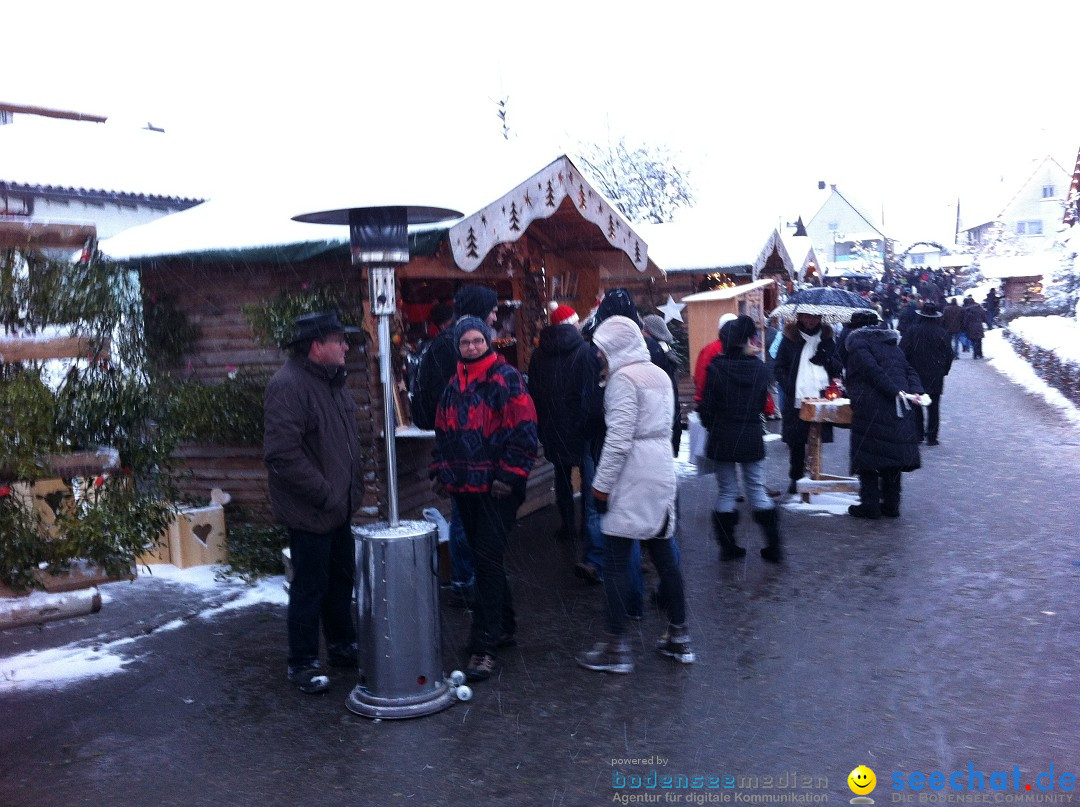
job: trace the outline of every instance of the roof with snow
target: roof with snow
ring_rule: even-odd
[[[412,252],[419,255],[412,247],[423,241],[428,251],[447,233],[458,267],[472,272],[495,245],[515,240],[532,226],[545,243],[571,240],[583,249],[617,249],[627,255],[638,271],[657,270],[644,240],[580,174],[565,154],[538,171],[523,172],[523,155],[460,166],[443,160],[437,167],[435,155],[420,155],[403,171],[400,166],[363,164],[344,169],[330,181],[262,189],[248,187],[244,192],[216,198],[195,207],[122,232],[100,243],[103,254],[116,260],[135,261],[182,256],[211,260],[230,257],[300,260],[349,245],[348,226],[295,222],[293,217],[316,211],[385,205],[426,205],[467,212],[471,215],[447,223],[410,227]],[[507,193],[507,185],[523,176],[527,177]]]
[[[1049,252],[1043,252],[1024,255],[1002,256],[993,256],[980,258],[979,269],[983,276],[989,279],[1002,279],[1012,277],[1030,277],[1050,275],[1058,264],[1059,258]]]
[[[774,247],[779,246],[784,258],[787,252],[780,241],[775,216],[760,210],[754,211],[744,209],[734,210],[697,207],[680,211],[675,221],[660,224],[642,223],[635,225],[649,246],[649,256],[667,272],[711,272],[740,269],[760,269]]]
[[[12,123],[0,126],[0,185],[40,192],[61,192],[195,201],[208,197],[208,183],[200,181],[193,154],[187,153],[168,133],[104,123],[15,115]]]

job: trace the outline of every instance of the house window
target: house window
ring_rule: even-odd
[[[921,265],[925,264],[925,254],[912,254],[910,256],[912,265]]]
[[[838,231],[838,222],[829,222],[828,227],[828,231],[835,233]]]
[[[1042,188],[1042,198],[1053,198],[1055,195],[1055,190],[1053,185],[1044,185]]]
[[[1043,232],[1042,220],[1034,220],[1032,221],[1019,221],[1016,225],[1016,233],[1019,235],[1037,235],[1041,236]]]

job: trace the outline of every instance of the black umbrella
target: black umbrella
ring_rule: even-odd
[[[787,321],[793,320],[798,313],[814,314],[822,317],[824,321],[836,323],[848,321],[854,310],[871,310],[871,304],[861,296],[852,292],[840,289],[825,287],[811,287],[797,292],[789,297],[786,302],[773,311],[771,315]]]

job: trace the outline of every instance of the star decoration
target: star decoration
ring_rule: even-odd
[[[676,303],[669,293],[667,302],[663,306],[659,306],[658,309],[664,316],[665,322],[676,320],[683,322],[681,311],[687,305],[684,303]]]

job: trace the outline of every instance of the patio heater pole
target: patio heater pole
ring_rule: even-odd
[[[410,718],[434,713],[472,695],[456,676],[447,678],[442,664],[436,526],[428,521],[399,521],[396,457],[395,386],[391,363],[390,318],[396,313],[395,268],[409,261],[407,225],[459,217],[458,212],[441,208],[381,206],[327,211],[294,217],[298,221],[349,225],[352,265],[368,267],[370,308],[378,324],[380,378],[383,392],[388,522],[353,527],[356,552],[356,599],[359,647],[358,681],[345,703],[353,713],[372,718]]]

